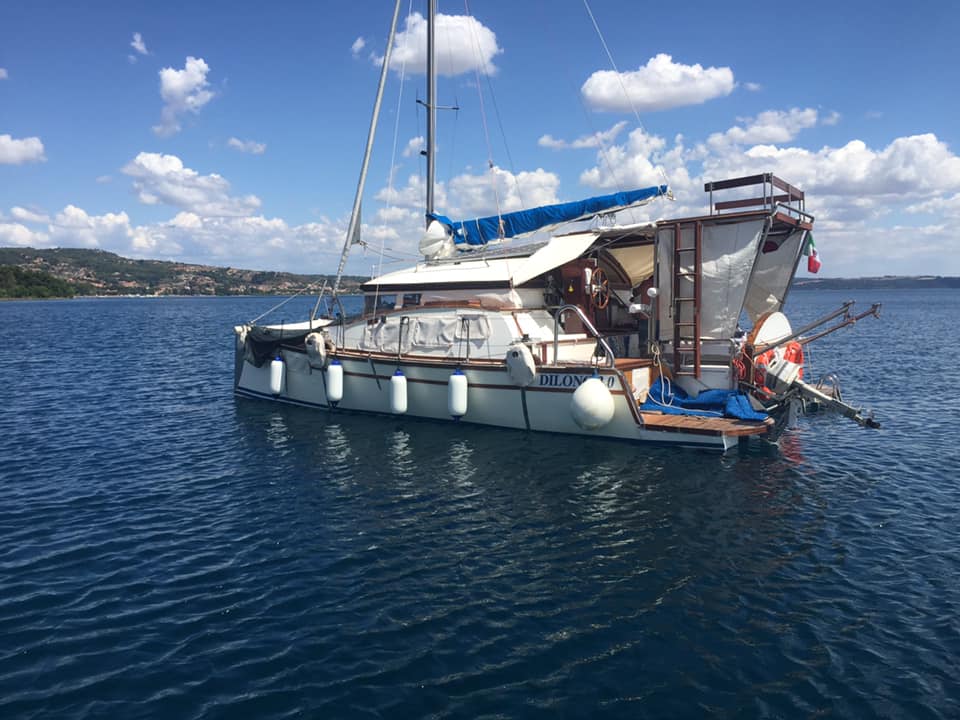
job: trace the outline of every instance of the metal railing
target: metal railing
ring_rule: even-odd
[[[568,311],[574,311],[578,316],[585,327],[603,349],[606,355],[608,363],[608,367],[615,368],[615,357],[609,345],[593,325],[579,306],[570,304],[566,304],[561,306],[557,309],[554,317],[553,342],[553,363],[558,365],[559,325],[563,315]]]

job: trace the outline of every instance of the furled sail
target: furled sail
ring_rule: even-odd
[[[513,237],[564,223],[587,219],[601,213],[618,211],[650,200],[655,197],[667,194],[667,185],[661,185],[652,187],[593,197],[577,201],[544,206],[515,212],[463,221],[453,221],[443,215],[431,214],[429,219],[438,221],[449,228],[453,235],[454,242],[458,250],[469,250],[495,240]]]

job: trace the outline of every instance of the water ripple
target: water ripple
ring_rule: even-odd
[[[0,353],[0,370],[23,379],[0,418],[0,715],[7,717],[491,717],[866,716],[951,718],[960,715],[960,536],[956,529],[960,495],[954,479],[960,451],[952,439],[960,409],[932,398],[876,392],[876,373],[896,381],[904,366],[883,349],[886,335],[923,343],[952,334],[952,315],[929,314],[925,299],[899,295],[881,330],[867,327],[866,344],[838,335],[825,339],[813,361],[848,366],[847,397],[872,397],[886,429],[871,434],[829,416],[808,420],[777,449],[757,445],[723,456],[395,419],[315,412],[231,398],[231,323],[259,312],[256,299],[172,299],[0,304],[11,337]],[[943,358],[933,358],[928,379],[950,387],[959,371]],[[835,298],[804,296],[796,317],[819,315]],[[66,321],[80,339],[65,363],[58,340]],[[957,311],[960,297],[937,298]]]

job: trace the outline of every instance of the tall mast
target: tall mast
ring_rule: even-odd
[[[335,297],[339,290],[343,273],[351,245],[359,241],[359,236],[361,217],[361,203],[371,154],[389,67],[390,56],[393,47],[401,4],[401,0],[396,0],[394,12],[380,76],[375,104],[368,133],[368,137],[350,220],[344,246],[342,251],[332,292]]]
[[[434,36],[436,16],[436,0],[428,0],[427,41],[427,122],[426,148],[427,166],[426,191],[426,211],[427,217],[434,212],[435,158],[436,106],[435,38]]]

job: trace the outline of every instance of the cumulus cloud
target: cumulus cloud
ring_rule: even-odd
[[[24,208],[17,206],[11,208],[10,214],[13,218],[22,222],[37,223],[46,223],[50,221],[50,219],[46,214],[40,213]]]
[[[254,140],[241,140],[235,137],[230,137],[227,142],[228,146],[241,152],[260,155],[264,153],[266,149],[266,144],[253,141]]]
[[[207,77],[209,66],[202,58],[191,57],[186,57],[185,66],[181,71],[170,67],[164,68],[159,72],[161,83],[160,91],[164,106],[161,111],[161,123],[153,128],[154,132],[161,137],[167,137],[180,131],[179,117],[188,112],[195,114],[215,96],[209,88]]]
[[[151,205],[165,204],[207,217],[233,217],[250,215],[260,207],[260,199],[253,195],[241,197],[230,196],[230,183],[219,174],[201,175],[195,170],[185,167],[178,156],[141,152],[123,168],[123,173],[133,178],[133,184],[141,202]]]
[[[493,63],[494,58],[503,51],[498,45],[495,33],[474,18],[466,16],[438,14],[435,29],[437,68],[439,74],[450,77],[478,70],[493,75],[497,70]],[[420,13],[413,13],[406,18],[405,29],[397,34],[391,58],[391,68],[398,71],[405,66],[407,73],[426,73],[426,21]],[[383,58],[375,58],[375,62],[381,63]]]
[[[515,173],[496,167],[482,175],[465,174],[454,178],[448,183],[448,196],[460,217],[489,215],[498,212],[510,212],[521,209],[560,202],[557,193],[560,182],[559,175],[540,169]]]
[[[351,52],[354,57],[358,57],[363,50],[366,45],[366,40],[362,37],[358,37],[353,43],[351,47]]]
[[[411,138],[402,152],[402,157],[417,157],[426,146],[426,142],[424,136],[416,136],[418,137]]]
[[[0,245],[27,247],[81,247],[108,250],[129,257],[158,258],[175,258],[180,261],[253,268],[319,272],[328,271],[344,239],[347,224],[323,218],[319,221],[292,226],[282,219],[259,215],[243,217],[209,217],[182,210],[169,220],[143,225],[134,224],[126,212],[109,213],[94,215],[71,203],[52,217],[20,208],[12,208],[11,217],[29,217],[29,222],[15,222],[0,216]],[[396,232],[384,227],[364,227],[366,237],[382,237]],[[43,224],[41,228],[27,227],[31,224]],[[311,267],[304,270],[305,262]]]
[[[39,137],[30,137],[22,139],[16,139],[8,134],[2,134],[0,138],[0,164],[12,164],[17,165],[29,162],[38,162],[45,161],[44,146]]]
[[[8,71],[4,68],[0,67],[0,80],[7,79],[8,77]]]
[[[541,136],[538,141],[539,146],[554,149],[579,149],[602,148],[615,141],[617,137],[627,125],[627,121],[622,121],[605,131],[599,131],[590,135],[583,136],[571,142],[555,139],[549,134]]]
[[[49,238],[44,232],[33,230],[20,223],[11,223],[0,220],[0,245],[24,247],[44,247],[49,245]]]
[[[599,71],[592,74],[582,86],[581,93],[590,107],[599,110],[619,112],[649,112],[683,106],[701,104],[711,99],[728,95],[733,91],[735,84],[733,71],[726,67],[715,67],[703,68],[700,64],[690,65],[675,63],[670,55],[661,53],[650,59],[647,64],[634,71],[619,73],[612,71]]]
[[[797,178],[796,183],[802,183],[820,193],[860,198],[894,196],[901,198],[914,198],[931,193],[940,193],[960,190],[960,158],[932,133],[897,138],[880,150],[869,148],[862,140],[853,140],[838,148],[826,147],[813,151],[801,148],[782,148],[771,145],[760,145],[750,148],[745,155],[746,163],[751,169],[774,166],[787,177]]]
[[[582,173],[580,177],[580,183],[593,188],[606,190],[622,187],[639,187],[656,185],[662,183],[662,177],[658,169],[666,160],[664,153],[667,143],[663,138],[649,134],[642,129],[638,128],[630,132],[625,143],[608,147],[604,151],[597,154],[598,165]]]
[[[125,212],[104,214],[99,216],[92,216],[82,209],[73,205],[68,205],[54,217],[49,226],[49,236],[52,243],[59,246],[77,246],[94,248],[124,246],[132,233],[129,218]]]
[[[759,114],[754,118],[750,118],[740,121],[744,124],[735,126],[722,133],[714,133],[708,139],[708,143],[714,147],[728,144],[747,145],[766,143],[783,143],[793,140],[801,130],[816,126],[818,119],[818,112],[813,108],[800,109],[794,108],[787,111],[766,111]]]

